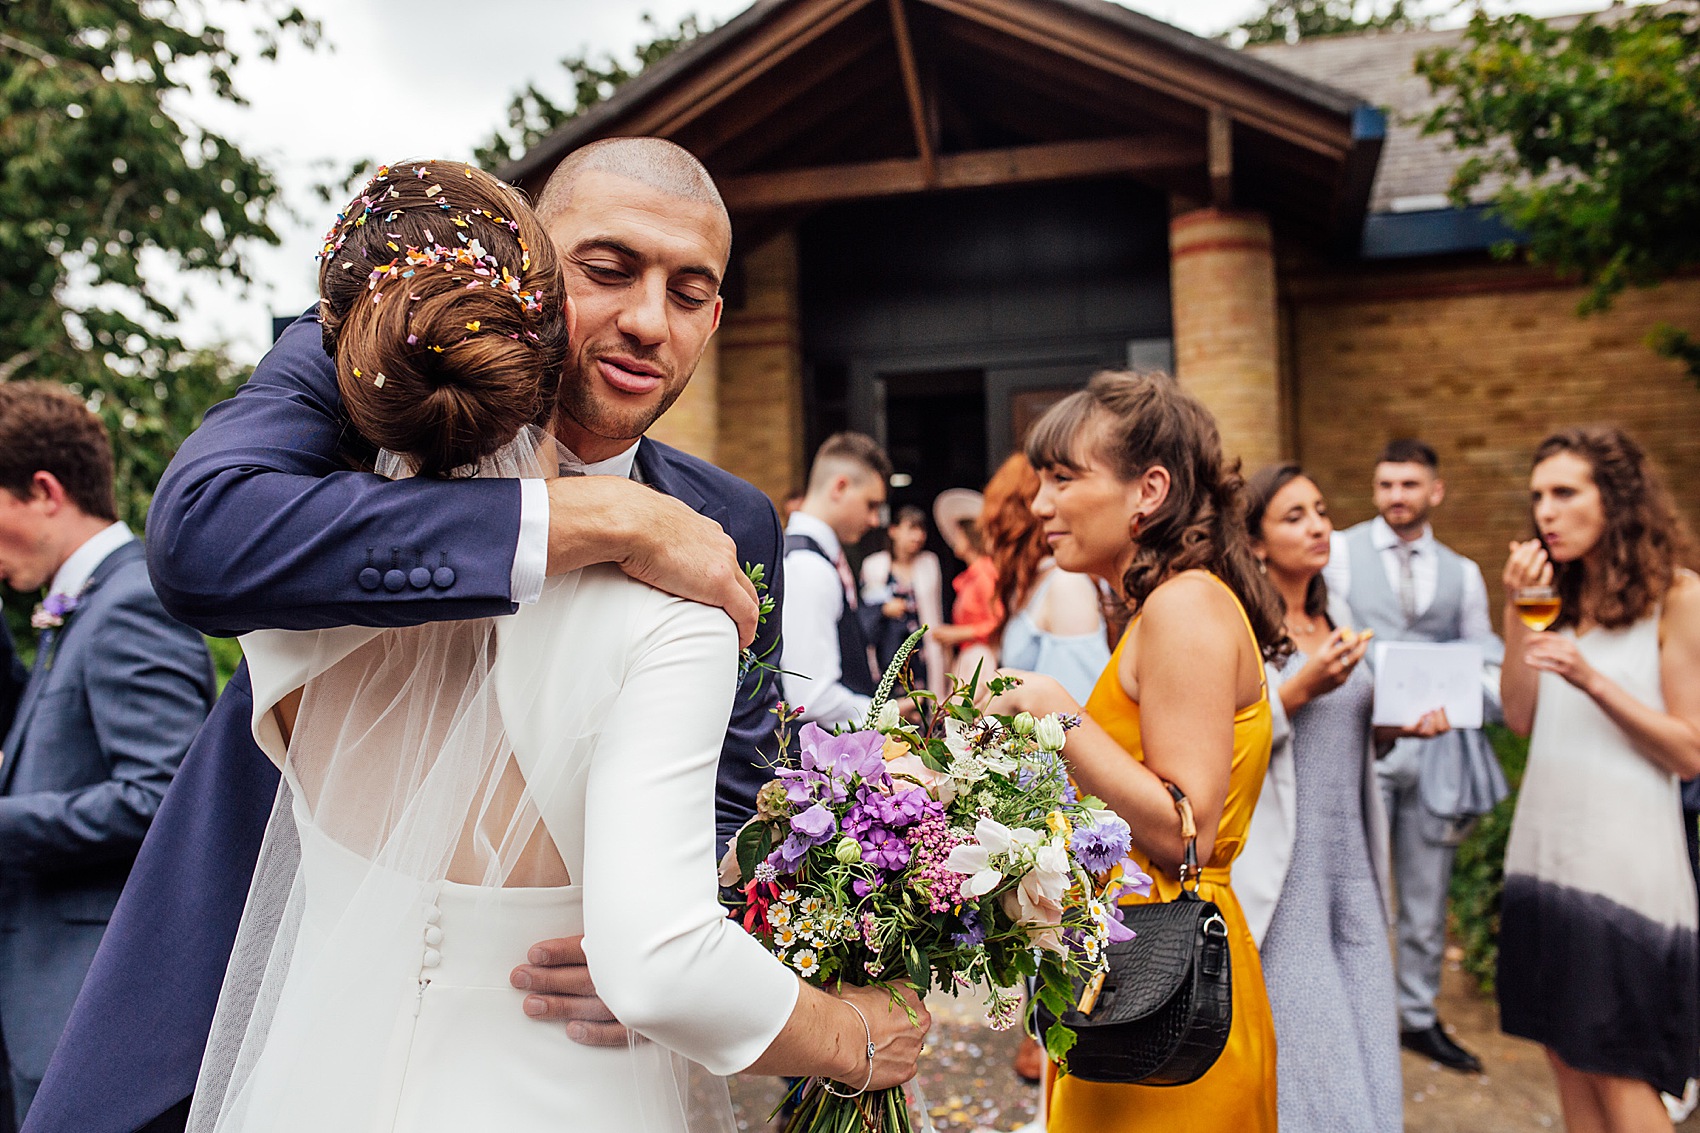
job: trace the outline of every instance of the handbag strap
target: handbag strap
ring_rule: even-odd
[[[1200,880],[1200,868],[1197,856],[1197,827],[1191,804],[1182,791],[1174,783],[1164,780],[1163,785],[1171,795],[1181,824],[1181,835],[1184,841],[1183,859],[1179,871],[1179,879],[1183,892],[1197,893]],[[1186,888],[1190,878],[1191,890]]]

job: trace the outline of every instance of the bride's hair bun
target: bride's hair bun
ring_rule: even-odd
[[[502,447],[527,425],[547,425],[568,351],[568,332],[559,259],[546,233],[516,190],[476,168],[452,162],[418,161],[383,167],[339,217],[321,250],[320,310],[325,348],[336,360],[339,389],[352,425],[373,444],[410,459],[420,475],[442,475],[475,462]]]

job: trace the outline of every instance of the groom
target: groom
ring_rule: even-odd
[[[544,577],[604,561],[672,593],[726,608],[759,655],[778,643],[778,618],[756,628],[756,597],[739,564],[762,563],[779,600],[782,533],[771,503],[748,483],[641,435],[682,393],[721,317],[719,286],[730,252],[730,220],[706,171],[685,150],[659,139],[614,139],[589,145],[563,161],[542,193],[536,210],[559,248],[577,326],[555,431],[590,475],[552,480],[387,481],[350,469],[349,431],[314,312],[291,324],[234,399],[214,407],[174,460],[155,498],[149,526],[149,561],[160,596],[175,614],[208,633],[235,634],[266,627],[301,629],[348,624],[388,626],[506,614],[540,596]],[[251,690],[244,667],[235,675],[187,757],[145,845],[31,1115],[25,1133],[127,1133],[181,1128],[278,777],[250,736]],[[576,942],[552,941],[516,958],[516,1011],[569,1021],[569,1033],[583,1041],[625,1040],[589,988]],[[757,671],[739,689],[721,759],[716,826],[725,838],[748,817],[771,758],[776,683]]]

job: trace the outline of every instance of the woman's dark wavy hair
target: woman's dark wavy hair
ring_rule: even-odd
[[[1275,496],[1292,481],[1302,478],[1310,479],[1298,463],[1285,462],[1264,467],[1247,480],[1245,489],[1246,507],[1246,526],[1250,539],[1263,540],[1266,514]],[[1323,574],[1319,571],[1307,585],[1304,606],[1304,614],[1310,618],[1324,618],[1333,629],[1333,622],[1327,619],[1328,592]]]
[[[1121,582],[1129,607],[1136,613],[1159,584],[1185,570],[1202,569],[1216,574],[1241,601],[1265,659],[1290,653],[1280,596],[1260,572],[1249,546],[1239,461],[1224,458],[1215,420],[1206,408],[1164,373],[1105,371],[1094,376],[1086,387],[1053,406],[1032,428],[1025,451],[1034,468],[1082,468],[1089,452],[1105,457],[1117,478],[1131,480],[1157,465],[1168,471],[1171,483],[1163,503],[1143,521],[1137,535],[1129,534],[1136,553]]]
[[[1650,614],[1672,586],[1678,569],[1696,565],[1696,546],[1693,534],[1678,512],[1658,470],[1635,441],[1615,426],[1596,425],[1566,429],[1548,436],[1535,451],[1532,468],[1560,453],[1569,453],[1587,462],[1600,496],[1605,525],[1594,559],[1602,568],[1597,607],[1591,611],[1593,621],[1607,628],[1625,628]],[[1554,581],[1563,602],[1557,626],[1578,625],[1588,566],[1583,558],[1554,566]]]

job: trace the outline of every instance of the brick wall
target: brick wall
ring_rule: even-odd
[[[1624,295],[1610,313],[1582,319],[1574,314],[1581,292],[1514,268],[1468,266],[1433,271],[1287,278],[1283,289],[1296,423],[1296,453],[1330,499],[1340,526],[1373,516],[1368,477],[1379,446],[1394,436],[1419,435],[1437,448],[1449,494],[1434,521],[1439,538],[1480,562],[1496,605],[1507,540],[1527,536],[1526,491],[1529,455],[1546,433],[1566,425],[1612,421],[1629,431],[1658,462],[1690,523],[1700,525],[1700,392],[1678,364],[1658,358],[1641,340],[1661,320],[1693,328],[1700,312],[1700,280],[1687,279]]]
[[[800,336],[797,295],[797,252],[794,234],[786,230],[750,251],[742,263],[745,276],[744,301],[738,310],[726,310],[718,336],[718,412],[715,462],[754,484],[779,503],[794,484],[801,483],[804,462]]]
[[[1201,209],[1176,216],[1171,224],[1171,278],[1176,378],[1215,414],[1226,454],[1240,457],[1247,467],[1256,467],[1275,459],[1281,450],[1281,392],[1278,372],[1276,283],[1270,229],[1260,214]]]

